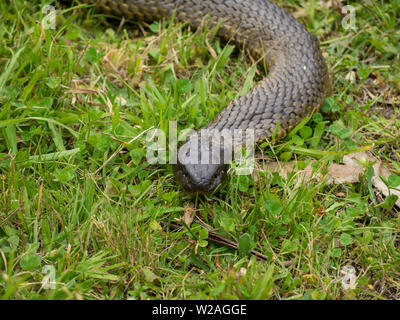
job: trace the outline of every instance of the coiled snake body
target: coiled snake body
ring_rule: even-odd
[[[247,94],[231,102],[206,128],[215,130],[253,129],[256,141],[271,137],[277,128],[278,136],[282,136],[297,125],[301,120],[321,105],[330,89],[330,82],[327,68],[319,48],[318,40],[301,24],[282,8],[266,0],[84,0],[84,2],[95,3],[104,10],[123,17],[148,21],[169,17],[175,12],[177,20],[189,22],[190,26],[199,27],[206,19],[211,27],[221,23],[217,34],[238,44],[245,44],[252,54],[259,57],[265,55],[269,70],[268,76],[261,81]],[[191,192],[210,192],[224,180],[228,166],[221,161],[217,163],[180,162],[174,166],[175,177],[185,189]],[[198,151],[191,154],[197,159],[202,150],[212,147],[204,146],[204,141],[199,138],[196,147]]]

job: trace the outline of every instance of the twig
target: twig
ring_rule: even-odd
[[[214,233],[212,231],[208,231],[208,240],[234,249],[237,250],[238,248],[238,244],[221,236]],[[170,229],[175,230],[179,229],[183,227],[180,223],[172,222],[168,223],[164,221],[160,221],[160,224],[167,228],[167,225]],[[251,254],[255,256],[261,260],[266,261],[268,260],[268,257],[261,253],[255,250],[251,250]]]
[[[1,227],[13,216],[21,210],[21,208],[18,208],[12,212],[1,222],[0,223],[0,227]]]

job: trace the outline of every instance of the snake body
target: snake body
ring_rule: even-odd
[[[286,11],[268,0],[85,0],[85,2],[94,3],[110,13],[128,18],[149,21],[170,17],[174,12],[178,20],[187,22],[194,27],[200,27],[206,19],[211,27],[219,24],[218,35],[239,45],[244,45],[254,56],[267,58],[269,74],[247,94],[231,101],[206,128],[218,130],[254,129],[255,141],[271,137],[276,130],[278,136],[283,136],[303,119],[322,104],[330,89],[329,74],[316,37],[307,31],[305,27]],[[207,163],[195,161],[182,163],[178,158],[178,163],[173,167],[177,181],[189,192],[210,192],[224,180],[228,167],[222,160]],[[181,148],[195,147],[192,157],[197,159],[203,151],[212,148],[198,137],[196,143],[188,141]],[[222,146],[220,152],[225,153]]]

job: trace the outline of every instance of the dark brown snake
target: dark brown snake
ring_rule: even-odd
[[[102,10],[127,18],[149,21],[170,17],[175,11],[177,20],[187,22],[194,27],[199,27],[207,20],[210,27],[220,24],[218,35],[238,45],[245,45],[254,56],[266,58],[269,71],[268,76],[258,83],[249,93],[230,102],[206,128],[219,130],[254,129],[255,141],[272,137],[275,131],[280,138],[296,126],[299,122],[322,104],[330,89],[329,74],[316,37],[308,32],[305,27],[283,9],[266,0],[83,0],[87,2],[97,4]],[[196,143],[188,141],[180,148],[194,147],[196,151],[190,153],[190,158],[197,159],[186,164],[179,160],[174,169],[176,179],[187,191],[205,193],[214,190],[225,178],[228,167],[221,159],[217,163],[196,161],[200,155],[204,150],[212,152],[208,142],[198,138]],[[220,146],[222,156],[225,150]]]

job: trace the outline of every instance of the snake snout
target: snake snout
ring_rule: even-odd
[[[177,180],[185,190],[191,193],[209,193],[213,191],[217,186],[224,182],[226,177],[227,171],[226,165],[208,165],[204,164],[192,165],[183,165],[177,164],[175,167],[175,176]]]
[[[224,151],[219,145],[218,147],[206,145],[204,141],[197,139],[197,141],[189,141],[184,144],[179,151],[177,164],[174,167],[174,171],[176,179],[186,191],[193,193],[210,193],[219,185],[225,181],[229,165],[224,163]],[[208,157],[202,157],[202,153],[208,155]]]

